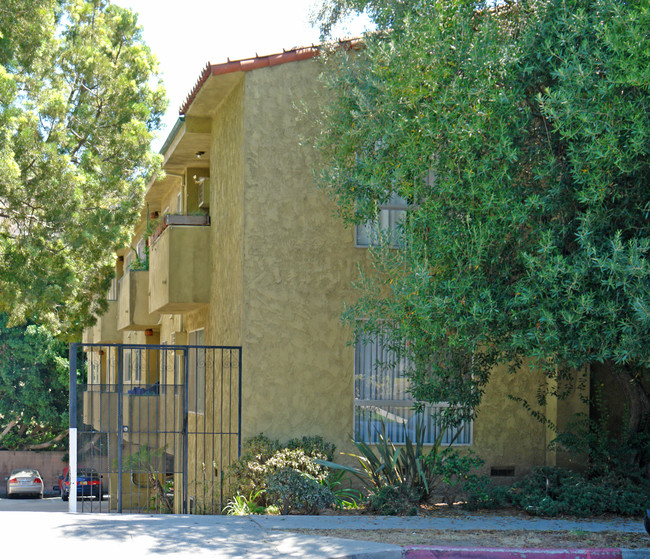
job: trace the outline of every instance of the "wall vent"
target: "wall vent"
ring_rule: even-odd
[[[515,466],[502,466],[500,467],[491,467],[490,476],[493,477],[515,477]]]

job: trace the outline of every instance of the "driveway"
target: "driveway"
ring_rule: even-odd
[[[0,497],[0,512],[67,512],[69,503],[63,502],[58,495],[57,497],[44,497],[43,499],[25,498],[21,498],[9,499],[5,497]]]

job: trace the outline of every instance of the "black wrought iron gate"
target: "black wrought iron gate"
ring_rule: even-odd
[[[70,344],[70,479],[65,487],[70,487],[71,509],[86,512],[124,512],[218,514],[223,509],[228,491],[227,466],[239,457],[241,449],[241,399],[242,353],[240,347],[173,345]],[[76,489],[77,499],[72,498]]]

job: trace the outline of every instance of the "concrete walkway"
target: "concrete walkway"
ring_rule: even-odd
[[[0,529],[6,549],[11,548],[14,542],[22,548],[24,557],[110,557],[114,559],[156,558],[185,559],[245,557],[264,559],[291,558],[402,559],[474,559],[483,557],[491,559],[629,559],[650,559],[650,535],[647,550],[587,550],[582,553],[564,550],[500,550],[436,547],[433,541],[430,546],[403,547],[376,543],[290,533],[299,529],[353,529],[376,530],[387,529],[484,530],[563,530],[644,532],[641,521],[630,520],[596,521],[566,521],[502,517],[490,515],[470,514],[446,518],[412,518],[352,516],[251,516],[247,517],[91,514],[16,512],[0,512]]]

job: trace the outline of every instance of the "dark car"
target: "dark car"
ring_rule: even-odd
[[[77,472],[77,497],[93,497],[99,501],[103,500],[103,488],[100,474],[96,470],[89,468],[79,468]],[[65,475],[61,485],[61,497],[63,501],[68,501],[70,493],[70,472],[68,471]]]

